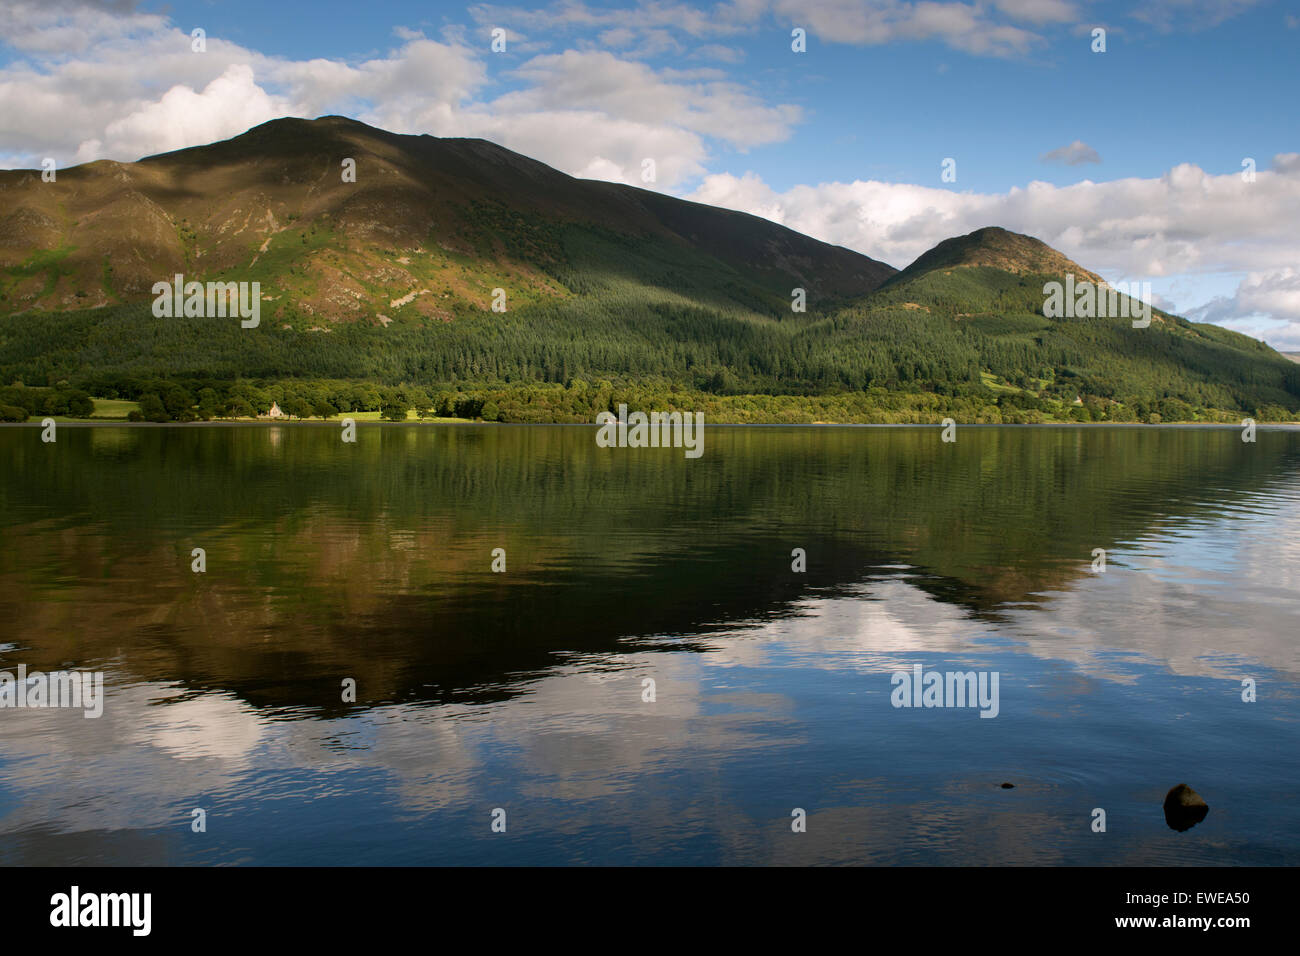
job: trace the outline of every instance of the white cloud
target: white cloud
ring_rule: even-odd
[[[1189,312],[1188,317],[1200,321],[1211,321],[1259,337],[1264,337],[1276,348],[1288,351],[1300,351],[1300,268],[1286,267],[1278,270],[1249,272],[1241,281],[1233,295],[1216,297],[1204,305]]]
[[[470,7],[469,13],[482,25],[514,23],[535,32],[556,35],[574,31],[603,31],[604,42],[615,48],[631,47],[634,38],[670,31],[697,39],[751,34],[774,19],[784,29],[800,26],[824,42],[858,45],[877,45],[890,42],[935,41],[974,55],[1005,56],[1024,54],[1043,38],[1008,21],[1028,22],[1036,25],[1068,22],[1077,18],[1075,6],[1065,0],[998,0],[995,4],[904,0],[734,0],[707,5],[647,1],[625,8],[596,8],[577,0],[566,0],[536,9],[485,4]]]
[[[715,137],[740,148],[783,140],[801,114],[795,106],[767,106],[738,85],[720,80],[689,84],[671,73],[657,73],[645,64],[621,60],[607,52],[580,52],[571,50],[559,55],[539,56],[522,65],[515,74],[531,82],[527,89],[503,95],[491,104],[495,113],[518,114],[534,111],[593,110],[623,120],[682,128]]]
[[[978,4],[923,2],[910,3],[899,0],[775,0],[774,7],[777,14],[794,25],[804,26],[825,42],[859,45],[878,45],[892,42],[937,40],[955,49],[978,55],[1007,56],[1024,54],[1042,39],[1035,34],[1019,27],[993,21],[988,17],[986,8]]]
[[[284,86],[296,115],[315,116],[332,111],[349,102],[374,104],[373,113],[408,121],[423,111],[460,108],[488,84],[488,74],[480,54],[459,45],[440,43],[417,35],[387,57],[371,59],[355,65],[335,60],[288,61],[261,57],[260,62],[266,83]]]
[[[692,132],[616,118],[597,112],[560,112],[533,111],[512,115],[498,115],[486,112],[456,118],[460,131],[454,135],[480,136],[524,154],[539,158],[572,175],[641,185],[640,176],[642,160],[651,157],[656,163],[657,185],[664,186],[683,182],[703,174],[708,153],[702,139]]]
[[[166,17],[135,12],[135,0],[100,2],[93,0],[7,0],[0,8],[0,45],[6,45],[16,50],[39,54],[71,54],[84,52],[93,45],[116,39],[142,30],[159,29],[165,25]]]
[[[697,48],[691,56],[696,59],[710,60],[734,64],[744,62],[746,55],[742,48],[718,44],[708,44]]]
[[[733,35],[747,30],[760,20],[769,0],[733,0],[706,6],[686,3],[648,2],[628,7],[606,8],[589,6],[579,0],[566,0],[536,9],[485,4],[469,6],[468,13],[483,26],[512,24],[525,27],[531,31],[556,33],[568,30],[618,30],[625,44],[631,34],[656,29],[673,29],[694,37]]]
[[[1133,18],[1149,23],[1166,32],[1181,29],[1192,31],[1209,28],[1235,17],[1258,5],[1261,0],[1148,0],[1136,7],[1132,14]]]
[[[1300,322],[1300,269],[1286,268],[1279,271],[1268,273],[1250,273],[1238,289],[1236,298],[1242,310],[1281,317]]]
[[[1017,19],[1035,23],[1059,23],[1076,21],[1080,15],[1075,5],[1065,0],[995,0],[995,6],[1004,13]]]
[[[637,35],[635,31],[627,27],[613,27],[601,33],[599,39],[602,44],[613,49],[628,47],[634,43]]]
[[[1045,162],[1052,163],[1058,163],[1070,166],[1092,163],[1096,164],[1102,161],[1097,151],[1080,140],[1076,140],[1069,145],[1052,150],[1042,155],[1040,159]]]
[[[256,84],[252,68],[245,64],[234,64],[199,92],[180,84],[167,91],[159,100],[107,125],[104,140],[88,140],[78,146],[78,160],[86,161],[104,156],[134,156],[178,149],[193,145],[226,139],[287,112],[288,103],[270,96]]]

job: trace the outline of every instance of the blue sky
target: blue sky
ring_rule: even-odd
[[[1300,5],[1282,0],[1161,0],[1132,4],[1062,0],[728,0],[724,2],[392,3],[342,4],[121,0],[9,0],[0,18],[0,166],[35,166],[47,155],[64,164],[101,158],[123,159],[226,137],[274,116],[339,112],[400,132],[483,136],[579,176],[619,180],[762,215],[901,267],[942,238],[993,223],[1036,235],[1109,279],[1151,281],[1159,304],[1300,349],[1300,109]],[[794,27],[807,30],[807,53],[790,50]],[[490,50],[492,27],[507,30],[505,52]],[[194,27],[207,31],[202,55],[189,49]],[[956,182],[940,180],[943,159],[956,160]],[[656,181],[642,182],[642,160],[656,160]],[[1091,50],[1096,27],[1106,29],[1106,52]],[[1247,156],[1258,166],[1253,183],[1240,175]]]

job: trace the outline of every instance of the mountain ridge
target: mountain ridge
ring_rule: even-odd
[[[218,394],[205,408],[270,406],[258,396],[279,395],[299,409],[374,409],[406,388],[407,401],[510,421],[587,421],[621,397],[654,407],[705,408],[716,421],[1031,421],[1280,420],[1300,409],[1300,366],[1247,336],[1152,309],[1150,328],[1136,328],[1125,318],[1045,314],[1044,280],[1100,278],[1039,240],[992,226],[943,241],[901,271],[867,256],[807,237],[767,220],[621,184],[576,179],[487,141],[389,133],[343,117],[274,120],[223,142],[150,156],[132,164],[101,161],[64,170],[49,184],[31,171],[0,172],[0,380],[130,399],[153,395],[152,408],[188,416],[200,391]],[[153,285],[185,279],[259,283],[262,303],[258,327],[201,315],[155,318],[150,308]],[[9,407],[49,407],[56,398],[14,392]],[[347,382],[390,388],[385,401]],[[251,380],[280,391],[249,391],[239,383]],[[343,176],[351,158],[357,182]]]

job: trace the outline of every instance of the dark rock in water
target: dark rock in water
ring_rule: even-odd
[[[1163,807],[1168,827],[1182,833],[1204,820],[1208,812],[1208,806],[1202,797],[1187,784],[1179,784],[1170,790],[1166,796]]]
[[[1002,789],[1012,789],[1015,785],[1009,782],[1004,782],[1000,785]]]

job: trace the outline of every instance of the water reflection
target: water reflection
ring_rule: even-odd
[[[1244,448],[1234,432],[1149,429],[967,429],[955,447],[920,429],[717,429],[700,461],[594,448],[589,430],[560,428],[362,429],[358,447],[340,450],[333,430],[284,428],[273,447],[264,429],[65,429],[54,457],[18,429],[0,430],[10,469],[3,480],[0,615],[11,624],[0,666],[97,667],[109,672],[109,701],[99,721],[57,711],[6,712],[0,722],[0,816],[5,862],[615,862],[1022,863],[1295,862],[1300,816],[1275,798],[1300,786],[1293,752],[1300,653],[1294,640],[1300,434],[1268,430]],[[892,709],[889,673],[914,666],[999,671],[1003,707],[994,721],[970,711]],[[1180,834],[1163,821],[1163,794],[1185,777],[1223,812]],[[1255,705],[1240,701],[1240,680],[1251,676],[1266,690]],[[509,809],[508,836],[489,832],[490,809]],[[189,832],[192,808],[208,810],[209,834]],[[193,546],[207,548],[208,574],[188,570]],[[1090,812],[1104,806],[1113,832],[1092,833]],[[508,549],[509,572],[490,573],[492,548]],[[808,551],[808,573],[790,573],[793,547]],[[1108,549],[1106,573],[1090,571],[1092,548]],[[790,832],[793,807],[807,810],[807,833]],[[357,680],[357,704],[342,702],[340,681]]]

